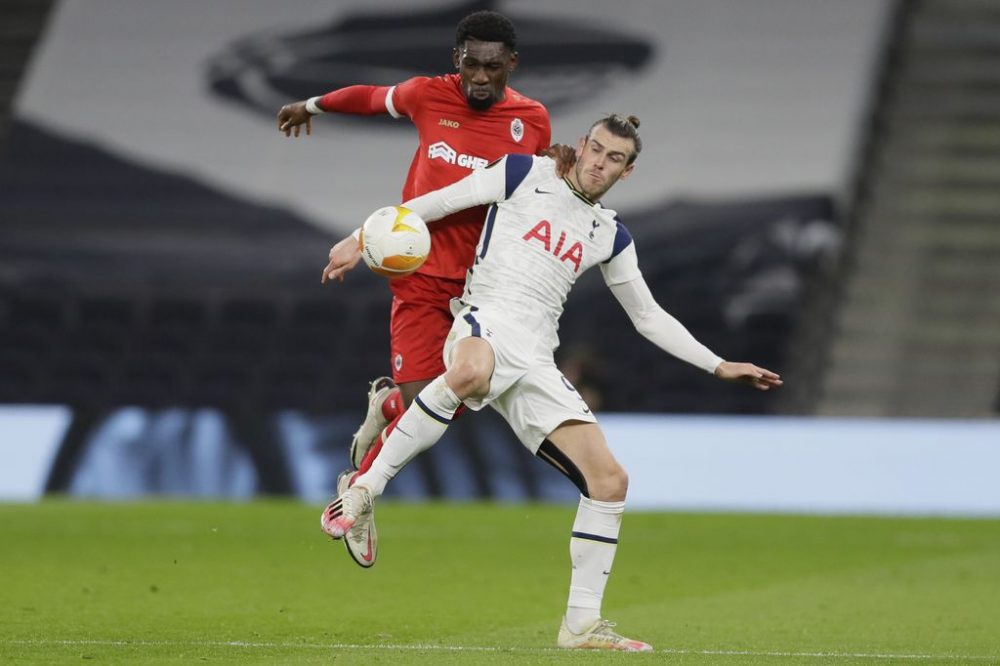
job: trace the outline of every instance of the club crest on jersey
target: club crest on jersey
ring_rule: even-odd
[[[516,118],[511,122],[510,129],[512,138],[517,142],[521,142],[524,136],[524,125],[520,118]]]
[[[560,261],[567,261],[573,264],[575,272],[579,272],[583,257],[583,246],[579,241],[575,241],[566,248],[567,236],[566,231],[560,231],[558,238],[553,248],[552,242],[553,232],[551,224],[548,220],[541,220],[523,236],[523,240],[530,242],[535,241],[540,242],[544,251],[553,255]]]
[[[445,142],[441,141],[430,145],[428,149],[428,160],[439,159],[447,163],[467,168],[471,170],[486,166],[489,162],[484,158],[458,152]]]

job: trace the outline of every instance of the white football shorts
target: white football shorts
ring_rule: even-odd
[[[551,349],[541,343],[536,335],[497,311],[466,306],[457,312],[443,350],[445,366],[451,368],[451,353],[458,341],[471,336],[480,337],[492,346],[496,359],[489,392],[484,398],[464,400],[469,408],[477,411],[489,404],[506,420],[525,447],[535,454],[545,438],[560,425],[568,421],[597,423],[596,418],[582,397],[556,366]]]

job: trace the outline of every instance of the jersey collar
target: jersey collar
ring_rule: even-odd
[[[569,188],[572,193],[577,197],[592,207],[599,205],[599,202],[595,202],[590,200],[587,196],[575,188],[568,178],[564,177],[563,176],[563,180]]]

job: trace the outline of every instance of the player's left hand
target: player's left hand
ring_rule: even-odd
[[[570,146],[562,144],[555,144],[541,151],[538,155],[553,158],[556,162],[556,173],[560,178],[565,176],[576,161],[576,152],[574,148]]]
[[[781,386],[783,383],[778,374],[750,363],[743,363],[724,361],[715,369],[714,375],[723,380],[748,384],[760,390],[764,391]]]
[[[329,253],[329,261],[323,271],[321,282],[324,284],[335,279],[343,282],[345,273],[355,267],[361,258],[360,244],[352,235],[345,238],[332,247]]]

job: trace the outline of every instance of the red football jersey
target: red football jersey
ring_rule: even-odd
[[[401,194],[404,201],[451,184],[469,174],[472,169],[484,166],[508,153],[535,154],[550,145],[551,127],[547,111],[541,103],[526,97],[508,87],[505,91],[505,99],[484,111],[476,111],[468,105],[458,73],[435,77],[414,77],[392,88],[385,99],[388,112],[395,117],[408,116],[417,129],[420,140]],[[456,213],[429,225],[432,235],[432,252],[419,272],[437,277],[463,279],[472,260],[485,218],[485,208],[479,207]]]

